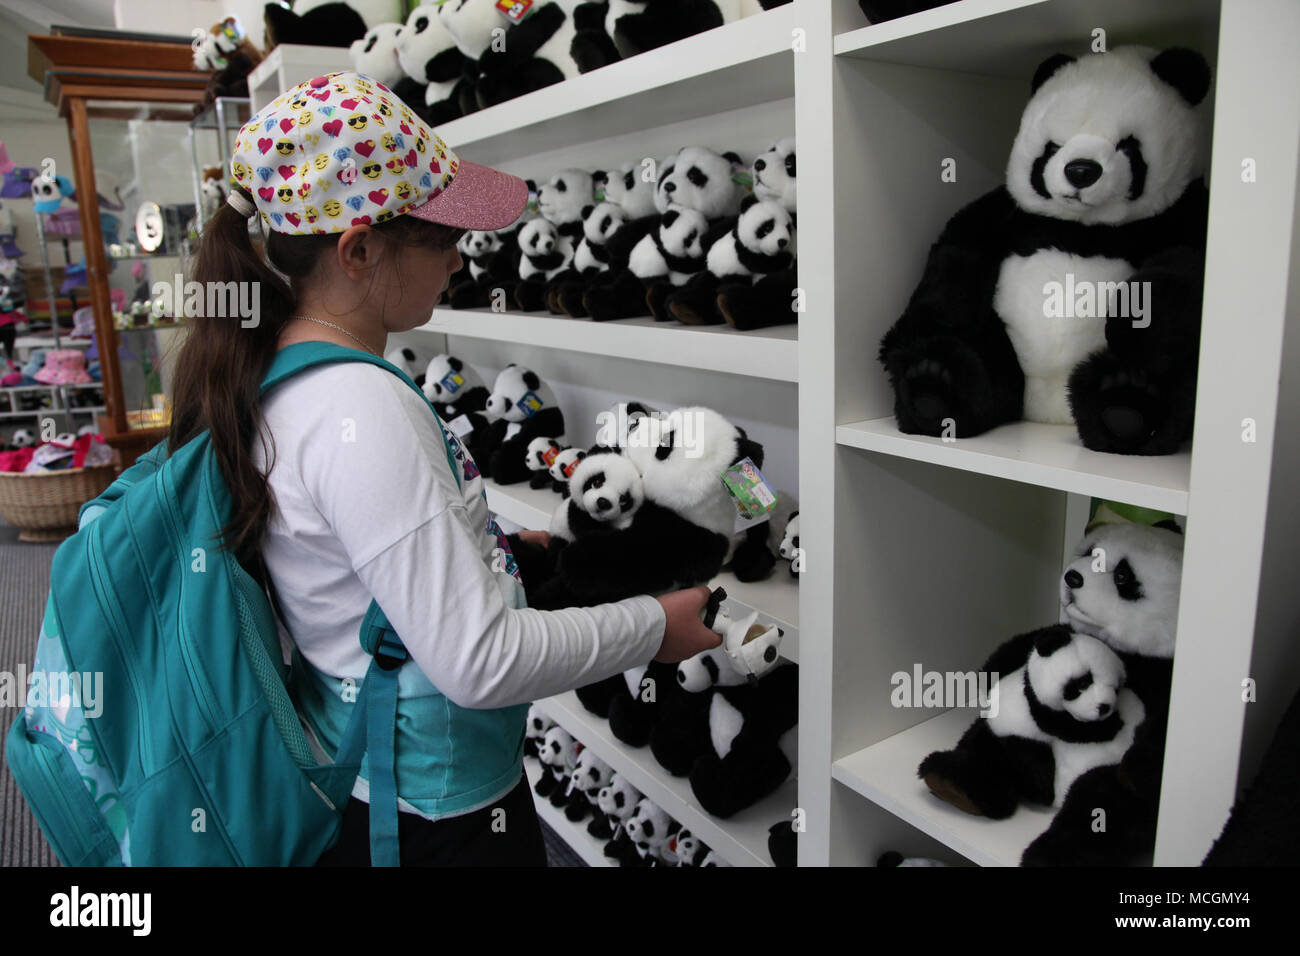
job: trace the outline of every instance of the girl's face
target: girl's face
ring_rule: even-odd
[[[383,322],[387,333],[399,333],[422,326],[430,321],[435,303],[448,284],[450,277],[463,266],[460,253],[454,245],[447,249],[410,245],[399,245],[394,248],[393,267],[387,275],[384,292]]]

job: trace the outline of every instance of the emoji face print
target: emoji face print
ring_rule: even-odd
[[[381,98],[377,110],[380,116],[386,119],[393,117],[393,111],[391,106],[386,98]]]
[[[377,215],[375,219],[376,223],[380,223],[388,220],[394,217],[395,213],[390,210],[382,210]]]
[[[369,93],[374,92],[374,88],[366,79],[359,77],[354,84],[357,91],[363,93]]]
[[[300,110],[307,106],[308,102],[308,98],[305,92],[294,96],[289,105],[292,109]]]
[[[304,181],[299,187],[297,191],[299,197],[305,200],[310,194],[311,190],[311,186],[310,182]]]
[[[321,210],[327,217],[332,218],[338,217],[342,208],[341,202],[331,199],[322,204]]]
[[[395,175],[403,175],[405,170],[405,165],[401,157],[394,157],[385,164],[388,169]]]
[[[416,141],[416,149],[419,154],[424,154],[427,148],[426,141],[424,137],[418,137]]]
[[[366,129],[368,124],[368,119],[364,114],[358,113],[354,113],[347,118],[346,123],[354,132],[360,132]]]
[[[287,204],[291,202],[295,193],[292,188],[287,186],[278,187],[275,194],[277,199],[283,204]]]
[[[391,153],[397,150],[399,146],[393,134],[389,133],[385,133],[381,138],[380,143],[385,150]]]
[[[324,171],[329,162],[329,154],[325,153],[318,153],[312,162],[317,171]]]
[[[232,164],[232,171],[236,180],[242,182],[247,176],[250,170],[242,161],[236,160]]]
[[[381,175],[383,168],[381,164],[375,161],[370,161],[361,167],[362,174],[367,178],[372,180],[376,179]]]
[[[319,211],[314,207],[309,205],[304,208],[304,217],[309,224],[314,224],[319,217]]]
[[[298,119],[298,124],[300,127],[310,125],[313,119],[313,115],[311,110],[304,110],[300,115]]]
[[[275,145],[276,151],[282,156],[289,157],[294,151],[294,145],[292,141],[286,138],[278,140]]]
[[[414,192],[413,188],[410,183],[406,181],[402,181],[394,187],[394,191],[398,198],[405,201],[410,199]]]

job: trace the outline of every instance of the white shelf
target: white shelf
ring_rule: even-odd
[[[786,571],[787,563],[778,557],[777,565],[768,579],[757,582],[740,582],[730,571],[724,571],[710,582],[711,587],[722,586],[729,596],[724,605],[734,618],[740,608],[758,611],[762,620],[775,622],[784,632],[781,647],[781,656],[797,664],[799,643],[798,619],[799,583]],[[549,488],[533,489],[523,483],[503,487],[488,479],[484,479],[490,511],[526,529],[544,530],[548,527],[554,510],[563,499]]]
[[[798,805],[796,780],[792,777],[768,798],[727,820],[721,820],[708,814],[697,805],[687,777],[671,777],[654,759],[649,748],[630,748],[613,736],[606,721],[586,711],[573,692],[537,701],[537,706],[578,740],[591,749],[642,793],[734,866],[773,866],[767,847],[768,830],[775,822],[791,820],[791,811]]]
[[[604,855],[603,849],[606,841],[596,839],[585,830],[590,816],[577,823],[569,821],[565,816],[563,809],[554,807],[549,800],[533,792],[533,798],[539,818],[549,825],[584,862],[593,867],[613,867],[617,865],[612,859]],[[536,758],[525,758],[524,765],[530,791],[542,775],[542,766]]]
[[[790,382],[798,380],[798,323],[740,333],[727,325],[689,326],[676,321],[658,322],[649,317],[601,322],[546,313],[501,312],[436,308],[430,322],[421,327],[422,331],[621,358]]]
[[[975,710],[951,710],[832,764],[833,778],[969,859],[983,866],[1018,866],[1023,850],[1050,824],[1054,810],[1023,807],[1009,819],[999,821],[968,814],[935,797],[917,775],[917,767],[930,752],[953,748],[976,714]]]
[[[437,132],[453,149],[463,149],[479,163],[494,165],[596,138],[604,139],[649,128],[794,96],[791,31],[799,25],[796,4],[792,3],[612,64],[444,124]]]
[[[923,12],[839,34],[834,40],[835,55],[990,76],[1025,78],[1025,90],[1036,66],[1052,52],[1086,53],[1093,29],[1104,28],[1108,48],[1120,44],[1145,42],[1161,47],[1215,36],[1219,18],[1219,0],[1057,0],[964,0]]]
[[[315,76],[343,70],[352,70],[353,66],[346,47],[339,47],[281,44],[275,47],[248,76],[250,110],[255,113],[281,93]],[[241,124],[232,127],[237,131]]]
[[[945,442],[942,438],[902,434],[892,417],[838,425],[835,438],[839,444],[1059,490],[1120,501],[1186,516],[1189,496],[1190,451],[1166,456],[1132,456],[1094,452],[1081,445],[1074,427],[1022,422],[1001,426],[982,435]]]

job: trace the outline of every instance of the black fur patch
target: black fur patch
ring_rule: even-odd
[[[1035,92],[1054,74],[1062,67],[1074,61],[1074,57],[1065,54],[1057,53],[1049,57],[1041,63],[1035,72],[1031,85],[1031,93]]]
[[[1122,599],[1130,602],[1139,600],[1144,596],[1141,584],[1126,557],[1117,564],[1112,574],[1117,592]]]
[[[1030,178],[1030,184],[1034,191],[1047,200],[1052,198],[1050,191],[1046,188],[1043,172],[1047,163],[1060,147],[1052,142],[1048,142],[1039,156],[1032,164]]]
[[[1024,677],[1024,687],[1031,714],[1037,726],[1046,733],[1066,742],[1077,743],[1099,742],[1113,739],[1124,726],[1117,709],[1108,718],[1098,721],[1081,721],[1066,712],[1053,710],[1042,704],[1035,694],[1026,669]]]
[[[657,231],[650,233],[656,246],[671,271],[683,273],[693,273],[701,271],[705,265],[705,259],[703,255],[696,257],[679,256],[670,252],[664,247],[660,233]],[[675,221],[677,215],[674,211],[664,214],[664,225],[672,225],[667,217],[672,216]]]
[[[767,274],[789,268],[792,260],[790,253],[784,251],[774,254],[766,254],[753,251],[744,246],[737,233],[734,239],[734,243],[739,261],[754,274]]]
[[[1128,198],[1135,201],[1144,193],[1148,167],[1143,154],[1140,142],[1131,135],[1126,137],[1117,144],[1117,149],[1127,157],[1131,168],[1131,183]]]

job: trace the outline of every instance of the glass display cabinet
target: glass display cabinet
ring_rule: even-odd
[[[85,293],[94,311],[94,342],[87,359],[99,361],[106,405],[98,426],[106,441],[121,451],[124,467],[165,436],[170,420],[170,370],[185,329],[175,318],[182,313],[185,277],[199,228],[200,186],[194,172],[204,159],[215,165],[228,145],[197,136],[204,123],[194,115],[211,74],[192,69],[190,38],[55,28],[51,36],[29,36],[28,74],[44,85],[46,97],[68,124],[74,170],[58,171],[74,184],[85,263]],[[228,111],[235,131],[248,113],[236,104]]]

